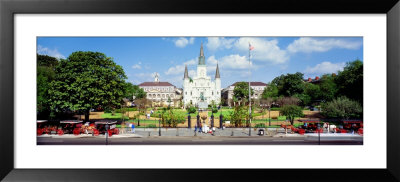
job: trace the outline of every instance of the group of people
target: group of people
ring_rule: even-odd
[[[214,134],[216,129],[214,128],[216,127],[212,127],[210,131],[210,129],[207,125],[203,125],[201,122],[197,125],[196,123],[195,128],[194,132],[195,130],[195,132],[204,133],[209,133],[213,135]]]

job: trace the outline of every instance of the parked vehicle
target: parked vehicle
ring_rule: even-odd
[[[81,129],[82,127],[82,121],[80,120],[64,120],[60,121],[60,124],[57,131],[57,134],[61,135],[66,134],[71,134],[78,135],[82,133]]]
[[[101,121],[96,121],[95,124],[96,129],[94,129],[94,135],[105,134],[107,132],[108,132],[108,136],[110,136],[110,137],[115,134],[115,135],[119,134],[119,130],[116,127],[116,121],[108,120],[99,120]]]

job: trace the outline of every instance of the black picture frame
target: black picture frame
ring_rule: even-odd
[[[285,0],[222,0],[218,1],[208,0],[196,1],[174,0],[165,1],[161,0],[80,0],[0,0],[0,118],[0,179],[7,181],[189,181],[210,180],[199,178],[199,172],[203,173],[213,181],[219,180],[226,181],[230,178],[243,181],[258,180],[303,181],[400,181],[400,128],[399,120],[400,116],[399,108],[400,100],[399,96],[400,90],[399,80],[400,76],[400,18],[400,3],[396,0],[379,1],[375,0],[305,0],[301,1]],[[387,15],[387,125],[387,169],[229,169],[204,169],[200,171],[196,169],[103,169],[99,170],[89,169],[14,169],[14,115],[9,113],[14,113],[14,14],[19,14],[45,13],[60,13],[77,14],[98,13],[102,14],[115,13],[119,14],[124,13],[237,13],[241,14],[252,13],[312,13],[317,15],[321,13],[379,13]],[[348,155],[348,161],[358,154]]]

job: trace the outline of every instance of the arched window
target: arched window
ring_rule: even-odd
[[[185,95],[187,95],[187,92],[185,92]]]

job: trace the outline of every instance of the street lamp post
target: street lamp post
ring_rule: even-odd
[[[106,145],[108,145],[108,136],[109,132],[108,134],[109,126],[106,122],[105,128],[106,130],[105,134],[106,136]]]
[[[271,126],[271,118],[270,114],[271,106],[268,107],[269,115],[269,126]]]
[[[317,124],[318,132],[318,142],[320,146],[320,123]]]
[[[251,47],[250,42],[249,45],[249,136],[251,136],[251,83],[250,85],[251,79],[251,67],[250,52],[252,48]]]
[[[161,126],[160,128],[161,122],[161,114],[159,114],[159,136],[161,136]]]

